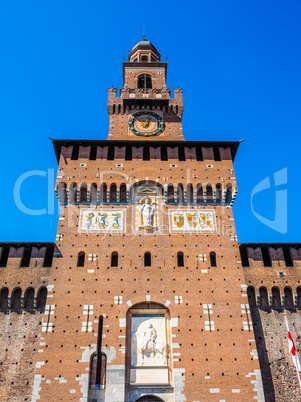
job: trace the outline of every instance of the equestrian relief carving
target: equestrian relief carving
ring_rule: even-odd
[[[162,322],[158,322],[157,328],[155,323],[149,322],[140,324],[136,332],[132,333],[132,364],[139,366],[167,366],[167,347],[165,331],[165,326]],[[145,324],[148,324],[146,328],[145,329]]]

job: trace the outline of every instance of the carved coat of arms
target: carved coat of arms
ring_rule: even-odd
[[[198,217],[196,213],[191,213],[187,214],[187,221],[190,227],[194,229],[195,228],[197,227],[198,223]]]
[[[204,228],[210,228],[212,225],[212,216],[211,214],[207,214],[201,213],[200,216],[200,226]]]
[[[174,217],[174,223],[178,228],[182,228],[184,225],[184,215],[182,214],[175,214]]]

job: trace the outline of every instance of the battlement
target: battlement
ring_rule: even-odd
[[[18,263],[20,267],[30,267],[34,265],[37,266],[38,260],[43,260],[42,267],[51,267],[52,265],[53,258],[62,257],[55,243],[45,242],[0,242],[0,267],[4,268],[10,266],[12,260],[19,259]],[[15,266],[17,262],[12,261],[13,265]]]
[[[175,161],[184,162],[189,160],[198,161],[202,161],[206,160],[215,161],[231,160],[234,161],[240,142],[236,141],[232,141],[228,142],[224,141],[172,141],[152,141],[151,143],[147,141],[138,141],[132,140],[128,141],[112,140],[109,143],[104,140],[52,140],[58,163],[59,163],[61,154],[66,162],[67,159],[75,160],[84,159],[95,160],[99,159],[104,160],[113,160],[118,159],[125,160],[156,160],[167,161],[171,160]]]
[[[301,260],[301,243],[242,243],[239,247],[240,249],[242,265],[246,267],[258,266],[271,267],[276,264],[278,266],[282,265],[287,267],[291,267]]]

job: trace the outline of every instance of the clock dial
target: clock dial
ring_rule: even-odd
[[[130,130],[136,135],[148,137],[146,136],[153,136],[160,135],[164,130],[164,124],[162,116],[158,114],[153,112],[144,111],[142,112],[137,112],[132,114],[128,122]]]

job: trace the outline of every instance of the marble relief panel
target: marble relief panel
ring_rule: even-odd
[[[94,209],[96,210],[88,209],[81,209],[80,214],[79,227],[78,232],[95,233],[125,233],[126,223],[126,209]]]
[[[207,209],[199,210],[201,209],[180,209],[176,210],[169,210],[169,223],[170,233],[193,232],[209,233],[213,233],[217,231],[216,224],[215,211]]]
[[[156,316],[134,315],[132,317],[131,340],[131,366],[141,366],[145,367],[162,366],[167,366],[167,348],[166,329],[165,316]]]

